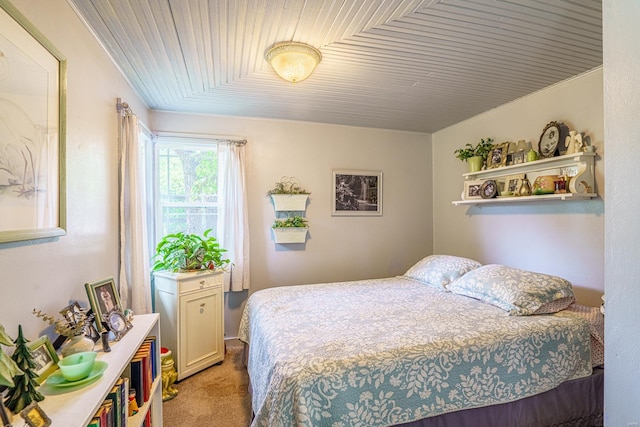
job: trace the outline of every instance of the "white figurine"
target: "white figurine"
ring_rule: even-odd
[[[583,151],[583,146],[582,135],[575,131],[570,131],[568,135],[565,140],[565,145],[567,148],[566,154],[573,154],[578,153]]]

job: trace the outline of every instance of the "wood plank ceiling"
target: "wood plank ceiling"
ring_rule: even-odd
[[[602,0],[112,0],[69,0],[150,109],[184,112],[283,119],[424,132],[433,132],[602,64]],[[264,60],[264,52],[272,43],[293,40],[319,47],[323,57],[315,72],[306,80],[295,85],[281,80]]]

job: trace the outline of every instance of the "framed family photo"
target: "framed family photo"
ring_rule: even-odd
[[[47,336],[43,336],[29,343],[28,344],[33,356],[33,361],[35,364],[34,372],[38,375],[37,380],[39,384],[42,384],[50,374],[56,371],[58,367],[57,364],[59,360],[58,356],[52,344]]]
[[[464,181],[464,188],[463,199],[467,200],[474,199],[481,199],[481,194],[480,190],[484,181],[482,180],[472,180],[470,181]]]
[[[95,323],[99,333],[107,330],[105,325],[109,326],[107,317],[114,309],[123,314],[124,309],[120,301],[119,295],[112,277],[96,282],[85,284],[86,291],[90,302],[91,307],[95,316]]]
[[[0,115],[2,119],[0,129],[0,140],[2,147],[0,151],[0,243],[46,238],[65,235],[66,222],[65,203],[65,173],[66,60],[56,48],[7,0],[0,0]]]
[[[332,216],[382,216],[382,171],[363,170],[335,169],[332,172],[332,185],[333,189],[332,206]]]
[[[487,157],[487,169],[496,168],[506,166],[507,157],[507,153],[509,145],[509,142],[503,142],[505,143],[496,144],[492,146],[489,153]]]

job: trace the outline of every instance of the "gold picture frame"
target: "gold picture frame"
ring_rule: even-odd
[[[27,425],[30,427],[47,427],[51,425],[51,420],[37,403],[35,401],[20,412],[21,417],[25,420]]]
[[[504,184],[503,195],[518,195],[520,188],[525,177],[525,174],[516,174],[514,175],[506,176],[504,179]]]
[[[487,157],[487,169],[491,169],[506,166],[508,148],[509,146],[509,142],[505,142],[493,145],[490,150]]]
[[[67,63],[65,58],[45,36],[39,31],[7,0],[0,0],[0,55],[7,66],[7,74],[0,82],[0,114],[4,119],[5,129],[0,128],[0,139],[6,148],[0,154],[0,164],[4,165],[0,186],[4,199],[0,206],[0,244],[5,243],[62,236],[66,234],[65,155],[66,123],[66,91]]]
[[[34,372],[38,375],[36,379],[40,385],[45,381],[47,377],[58,369],[57,365],[59,358],[48,337],[45,335],[27,344],[30,349],[32,354],[32,359],[35,365]]]

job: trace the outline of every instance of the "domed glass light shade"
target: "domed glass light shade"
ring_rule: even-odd
[[[265,58],[279,76],[285,80],[294,83],[299,82],[307,78],[313,71],[321,59],[321,54],[319,50],[307,44],[295,42],[283,42],[272,45],[265,53]]]

